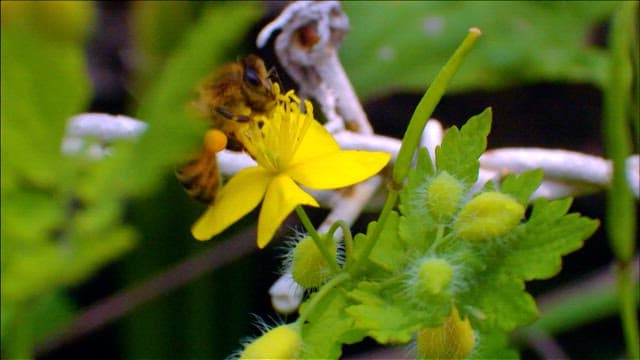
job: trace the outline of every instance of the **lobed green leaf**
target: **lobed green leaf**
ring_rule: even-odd
[[[438,171],[446,171],[451,175],[457,178],[469,186],[475,183],[478,176],[479,164],[478,159],[485,150],[487,143],[486,138],[490,131],[492,115],[491,109],[487,108],[481,114],[471,117],[465,125],[459,131],[457,127],[453,127],[446,132],[441,145],[436,150],[436,167]]]

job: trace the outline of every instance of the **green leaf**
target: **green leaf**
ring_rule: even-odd
[[[317,304],[312,314],[302,328],[302,334],[304,346],[301,358],[316,359],[336,359],[340,357],[342,343],[353,343],[364,339],[364,332],[358,329],[354,328],[354,320],[344,312],[350,302],[342,288],[334,288]],[[300,308],[301,315],[305,310],[304,305],[310,301],[316,293]]]
[[[426,251],[426,247],[433,242],[435,235],[436,225],[429,215],[426,206],[426,191],[427,185],[434,171],[427,150],[422,148],[418,151],[416,167],[409,171],[407,184],[403,188],[400,193],[400,202],[398,206],[403,216],[399,219],[398,230],[398,234],[401,240],[406,244],[411,244],[416,247],[415,251],[422,253]]]
[[[500,331],[486,331],[479,329],[475,331],[476,339],[476,343],[472,352],[468,357],[468,359],[478,359],[480,360],[493,358],[496,359],[518,359],[519,355],[515,350],[510,348],[508,339],[505,333]]]
[[[421,92],[439,70],[457,44],[461,35],[471,27],[478,27],[483,33],[483,38],[474,50],[474,55],[467,60],[449,88],[449,92],[494,89],[520,84],[548,81],[565,81],[602,85],[606,77],[608,53],[589,40],[595,27],[611,15],[618,2],[524,2],[478,1],[431,2],[345,2],[341,4],[348,15],[351,29],[341,49],[341,58],[358,94],[365,98],[392,90],[399,90]]]
[[[398,234],[398,229],[399,215],[394,211],[390,213],[390,214],[381,233],[377,242],[370,255],[370,260],[390,272],[394,272],[405,266],[407,259],[405,252],[405,247]]]
[[[530,196],[539,186],[543,178],[544,174],[542,170],[541,169],[528,171],[519,175],[512,174],[506,177],[500,184],[500,191],[512,196],[521,204],[526,207],[528,205]]]
[[[536,305],[532,296],[525,291],[524,282],[510,276],[505,267],[489,265],[487,271],[477,273],[473,281],[471,290],[462,296],[460,301],[462,306],[458,307],[462,313],[470,310],[472,327],[485,329],[489,331],[494,331],[498,329],[502,331],[511,331],[516,327],[531,323],[538,314]],[[481,316],[472,315],[479,312]]]
[[[479,165],[478,158],[486,149],[487,139],[490,130],[492,115],[491,108],[487,108],[481,114],[471,117],[465,125],[459,130],[454,126],[447,131],[443,139],[441,146],[436,149],[436,167],[438,171],[446,171],[466,184],[470,186],[475,183],[478,176]]]
[[[60,145],[68,118],[85,108],[90,94],[88,78],[81,46],[67,43],[52,43],[25,29],[3,27],[2,44],[1,90],[3,95],[0,100],[2,149],[2,175],[16,176],[36,186],[47,187],[58,181],[65,172],[64,162],[60,150]]]
[[[53,292],[42,296],[27,305],[3,302],[1,310],[3,357],[8,358],[22,358],[31,354],[33,346],[37,341],[41,341],[54,332],[60,330],[72,317],[73,306],[67,297],[59,292]]]
[[[418,207],[422,207],[426,210],[425,204],[416,197],[421,197],[424,201],[424,192],[428,182],[428,180],[434,173],[433,165],[429,156],[428,151],[424,148],[418,148],[416,167],[408,172],[407,183],[400,192],[400,203],[398,206],[403,215],[417,210],[409,204],[414,200],[418,202]]]
[[[181,1],[147,1],[133,3],[130,10],[131,27],[133,46],[144,65],[137,68],[139,74],[135,74],[139,84],[143,88],[154,78],[175,49],[182,41],[185,33],[197,19],[197,14],[202,13],[202,9],[206,4],[201,2]]]
[[[539,199],[534,203],[532,212],[528,221],[517,228],[509,240],[503,261],[503,266],[512,276],[516,276],[525,280],[546,279],[558,273],[561,269],[561,257],[582,247],[583,243],[598,227],[599,221],[586,218],[574,213],[566,215],[571,203],[571,199],[548,201],[544,199]]]
[[[34,190],[10,191],[3,189],[2,196],[2,210],[1,214],[2,220],[2,251],[3,267],[5,259],[9,261],[14,254],[21,253],[32,246],[38,246],[46,242],[58,225],[62,223],[64,219],[63,210],[57,202],[53,201],[49,193]]]
[[[384,344],[393,343],[405,343],[409,341],[415,333],[422,325],[425,319],[423,313],[403,301],[398,297],[393,299],[385,298],[381,288],[378,284],[369,282],[361,282],[356,289],[349,292],[349,297],[359,304],[349,306],[346,311],[354,320],[354,326],[373,338],[380,343]]]

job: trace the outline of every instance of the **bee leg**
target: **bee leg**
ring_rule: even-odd
[[[237,115],[226,109],[225,108],[217,107],[215,110],[217,113],[230,120],[233,120],[238,122],[243,123],[249,122],[249,117],[244,115]]]
[[[234,138],[229,138],[229,140],[227,144],[227,149],[239,152],[244,150],[245,149],[243,144],[238,140]]]

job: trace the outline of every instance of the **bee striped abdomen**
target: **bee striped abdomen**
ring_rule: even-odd
[[[195,156],[188,162],[180,168],[176,170],[176,174],[177,178],[180,182],[189,196],[202,203],[209,204],[213,202],[218,191],[221,185],[221,180],[217,163],[216,154],[203,150],[201,153]]]

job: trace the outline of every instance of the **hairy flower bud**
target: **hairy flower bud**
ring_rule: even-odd
[[[328,280],[331,274],[331,268],[311,237],[307,236],[299,242],[293,252],[292,274],[294,280],[303,287],[308,289],[318,287]],[[325,237],[322,240],[329,254],[335,258],[337,251],[334,239]]]
[[[426,192],[426,205],[430,215],[434,220],[440,223],[449,222],[457,210],[464,194],[464,186],[455,178],[446,172],[441,172],[427,185]]]
[[[297,327],[292,325],[280,325],[268,331],[248,345],[244,349],[240,355],[240,359],[293,359],[299,357],[302,347],[302,337]]]
[[[419,266],[416,278],[417,278],[418,294],[427,296],[440,294],[443,289],[449,285],[454,274],[452,266],[445,259],[434,258],[430,258],[423,261]]]
[[[424,328],[418,331],[417,338],[417,349],[419,358],[430,359],[458,359],[465,358],[473,349],[475,342],[475,335],[468,319],[462,320],[460,318],[457,309],[453,307],[451,314],[444,324],[436,328]]]
[[[484,240],[504,235],[511,231],[520,221],[524,215],[525,211],[525,207],[508,195],[501,193],[492,191],[483,193],[475,197],[466,204],[459,213],[454,225],[454,229],[459,237],[465,240]]]

